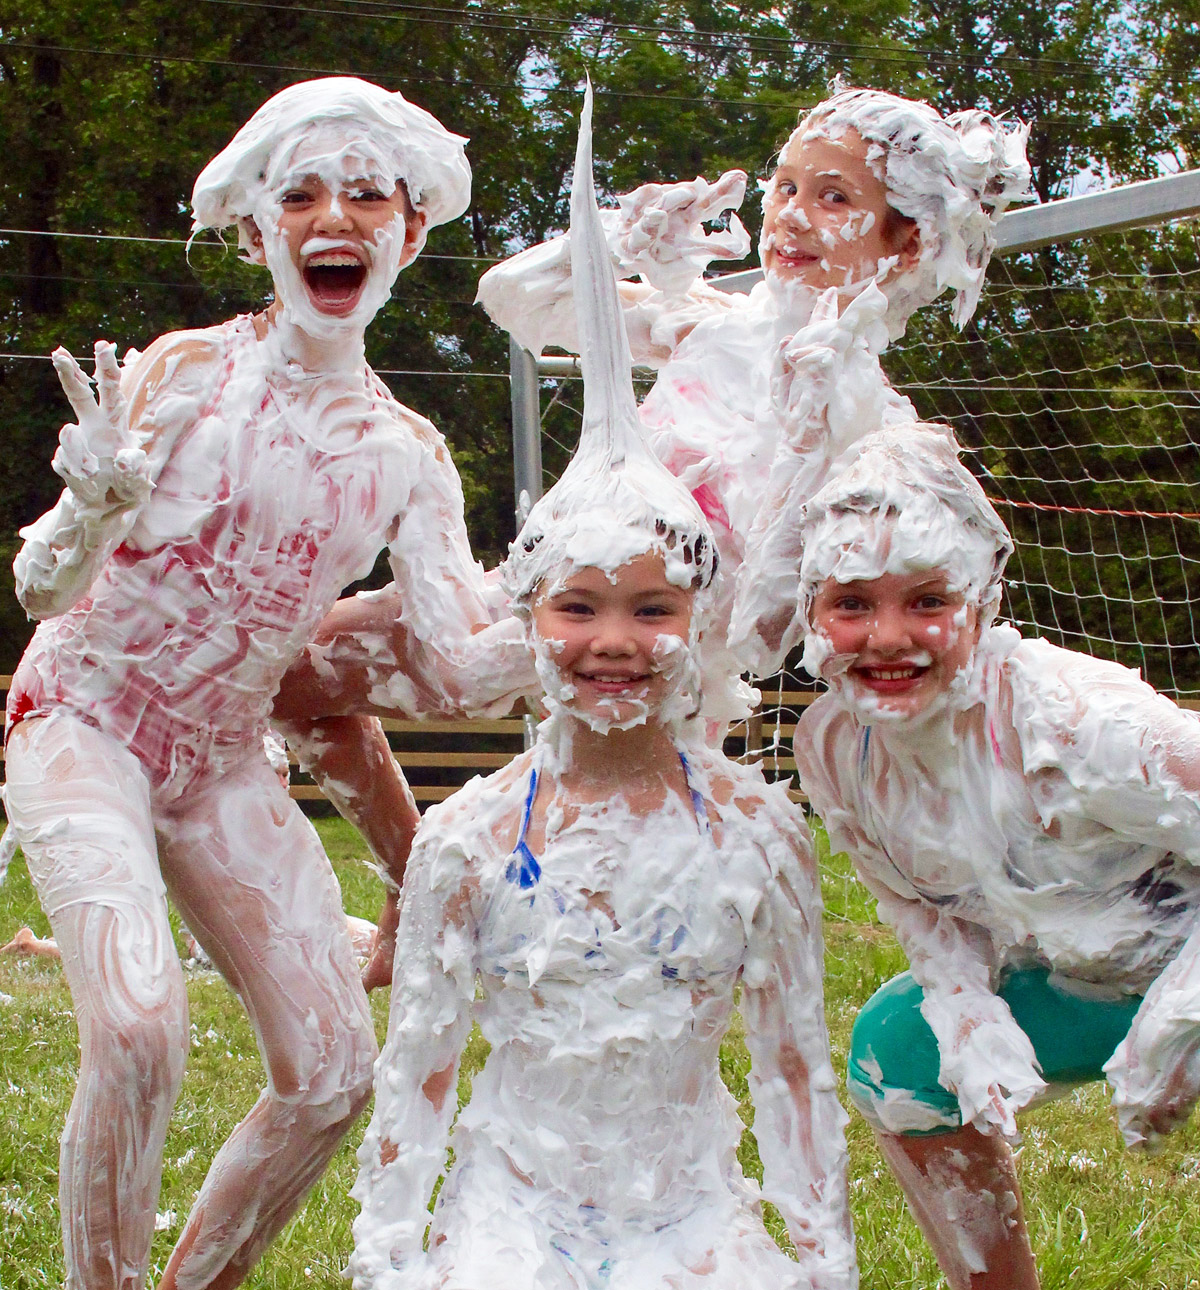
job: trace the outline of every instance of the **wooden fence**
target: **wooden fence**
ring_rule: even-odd
[[[420,806],[446,799],[474,775],[491,773],[509,763],[523,748],[525,723],[519,712],[499,719],[413,720],[385,719],[383,725],[396,758]],[[765,703],[748,721],[734,726],[725,745],[726,753],[737,760],[761,762],[768,779],[787,779],[793,799],[802,801],[790,745],[800,713],[816,696],[816,690],[785,688],[795,682],[789,677],[759,683]],[[291,797],[303,801],[322,801],[325,797],[311,779],[300,772],[291,753]],[[12,677],[0,675],[0,694],[6,694]],[[1200,701],[1184,700],[1181,706],[1200,710]]]
[[[421,807],[445,799],[475,775],[488,774],[510,762],[523,749],[525,722],[519,711],[496,719],[435,719],[423,721],[384,719],[383,725],[393,752]],[[773,692],[765,685],[769,705],[733,729],[725,746],[727,753],[740,760],[763,760],[770,778],[791,778],[793,795],[799,799],[790,745],[799,711],[816,697],[813,691],[782,689],[776,680]],[[294,754],[288,754],[292,765],[290,796],[301,801],[322,801],[325,797],[315,783],[299,771]],[[0,675],[0,696],[6,694],[12,677]]]

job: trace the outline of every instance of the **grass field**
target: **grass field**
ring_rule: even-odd
[[[1020,1161],[1026,1204],[1046,1290],[1200,1290],[1200,1132],[1194,1123],[1161,1156],[1149,1160],[1125,1152],[1098,1085],[1026,1116]],[[56,963],[3,958],[0,966],[0,1290],[61,1287],[63,1280],[56,1196],[57,1140],[74,1086],[78,1049],[68,993]],[[155,1277],[161,1270],[213,1153],[257,1096],[262,1075],[252,1033],[235,998],[215,974],[198,971],[189,974],[192,1045],[188,1072],[170,1129],[153,1260]],[[840,1070],[855,1009],[878,985],[904,966],[891,935],[874,922],[868,902],[839,859],[822,858],[827,910],[827,1005],[836,1062]],[[880,1162],[863,1122],[855,1116],[850,1127],[851,1185],[864,1290],[915,1290],[941,1284],[935,1267]],[[345,1290],[340,1274],[347,1254],[355,1206],[348,1196],[361,1124],[341,1150],[305,1208],[276,1242],[247,1284],[260,1290]],[[379,883],[357,858],[365,853],[355,833],[338,819],[317,822],[340,879],[348,912],[374,917],[380,900]],[[0,944],[25,922],[44,935],[48,928],[19,857],[0,893]],[[738,1034],[731,1034],[722,1051],[722,1070],[729,1085],[745,1106],[747,1058]],[[487,1052],[477,1034],[465,1057],[460,1098]],[[760,1172],[752,1133],[746,1131],[741,1154],[748,1173]],[[381,1039],[386,1025],[386,998],[377,992],[372,1002]]]

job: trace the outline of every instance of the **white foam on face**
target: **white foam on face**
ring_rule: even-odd
[[[814,596],[824,585],[868,582],[886,575],[936,571],[944,576],[948,591],[963,595],[965,603],[953,622],[960,631],[967,623],[967,607],[973,607],[979,622],[987,624],[998,610],[1002,570],[1013,545],[1006,529],[977,482],[958,462],[957,448],[947,428],[913,423],[867,437],[851,464],[817,493],[804,508],[800,528],[803,555],[800,568],[800,605],[805,624],[804,667],[812,674],[841,685],[855,658],[835,654],[831,641],[808,622]],[[856,698],[878,716],[888,715],[873,695],[856,693]]]
[[[948,289],[956,292],[951,316],[962,328],[976,309],[988,261],[995,245],[995,225],[1007,205],[1027,197],[1031,172],[1025,153],[1029,127],[1004,121],[982,111],[963,111],[943,118],[928,104],[873,90],[847,89],[834,94],[801,121],[788,145],[810,138],[842,139],[851,131],[869,144],[867,161],[886,183],[888,205],[915,222],[920,236],[920,256],[915,266],[900,275],[878,278],[890,298],[889,325],[893,338],[901,335],[910,314]]]
[[[467,208],[470,196],[470,170],[464,154],[465,139],[446,130],[434,116],[396,94],[354,77],[330,77],[292,85],[269,99],[200,174],[193,191],[194,230],[223,228],[252,216],[264,193],[285,180],[289,152],[315,127],[331,127],[327,139],[343,139],[327,149],[324,168],[335,179],[355,178],[345,173],[345,162],[354,157],[354,168],[382,179],[389,194],[397,180],[403,180],[413,207],[425,213],[429,228],[456,218]],[[243,251],[251,251],[244,225],[239,225]]]
[[[368,246],[367,282],[351,314],[337,318],[315,307],[279,228],[280,199],[294,185],[316,178],[339,204],[369,186],[389,197],[401,181],[415,210],[425,217],[412,253],[419,251],[429,227],[458,216],[469,202],[470,176],[461,137],[448,132],[433,116],[403,98],[357,78],[333,77],[288,87],[264,104],[198,178],[193,193],[193,232],[238,223],[240,245],[252,261],[259,255],[252,234],[256,227],[286,320],[320,341],[362,331],[389,297],[405,247],[405,220],[399,212]],[[306,244],[305,251],[325,249]]]

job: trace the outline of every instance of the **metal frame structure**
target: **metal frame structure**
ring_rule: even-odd
[[[1019,254],[1057,243],[1157,224],[1200,214],[1200,169],[1007,212],[998,223],[996,255]],[[517,528],[542,492],[541,434],[538,377],[577,377],[581,370],[576,356],[535,357],[510,339],[510,376]],[[709,278],[710,285],[724,291],[747,292],[763,277],[760,268]]]

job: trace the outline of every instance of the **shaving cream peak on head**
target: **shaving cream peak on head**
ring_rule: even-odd
[[[1004,524],[976,480],[958,459],[958,446],[947,426],[910,422],[868,435],[849,468],[829,481],[803,508],[801,526],[803,553],[800,572],[802,609],[807,618],[815,594],[829,578],[841,584],[872,580],[888,574],[941,571],[949,587],[978,608],[980,623],[990,622],[999,608],[1003,569],[1014,545]]]
[[[868,144],[867,160],[877,166],[886,185],[888,205],[916,223],[922,245],[916,266],[884,283],[890,304],[888,322],[893,338],[902,334],[909,315],[948,289],[956,292],[951,316],[960,328],[970,319],[978,303],[986,268],[995,245],[995,226],[1008,204],[1027,197],[1032,173],[1025,153],[1029,126],[998,119],[989,112],[970,110],[943,117],[929,104],[870,89],[845,88],[835,81],[833,95],[801,119],[793,139],[821,136],[836,139],[853,130]]]
[[[532,508],[504,564],[504,580],[517,612],[527,619],[538,588],[551,588],[576,569],[593,566],[610,574],[637,556],[650,552],[662,557],[668,581],[677,586],[699,589],[710,587],[716,571],[716,547],[707,520],[688,490],[665,469],[648,447],[638,417],[632,381],[632,361],[616,283],[592,183],[591,138],[592,95],[589,84],[581,117],[571,201],[571,258],[574,297],[579,326],[585,409],[579,445],[561,478]]]
[[[464,149],[466,139],[447,130],[436,118],[401,95],[355,77],[332,77],[297,83],[282,90],[264,103],[198,177],[192,195],[193,231],[239,224],[239,243],[244,251],[252,250],[247,221],[256,217],[263,197],[298,177],[295,164],[302,158],[307,172],[318,174],[333,189],[339,182],[368,175],[389,193],[402,181],[413,207],[425,215],[425,229],[455,219],[465,211],[470,201],[471,175]],[[356,174],[346,173],[348,163]]]

